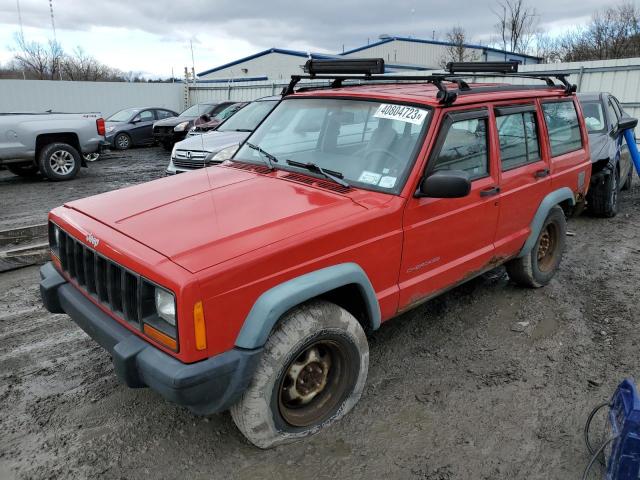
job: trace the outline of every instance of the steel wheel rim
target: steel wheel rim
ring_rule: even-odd
[[[56,173],[62,175],[66,175],[72,172],[75,166],[75,160],[72,154],[65,150],[57,150],[50,156],[49,160],[49,164],[52,170]]]
[[[89,154],[85,154],[84,157],[86,161],[91,162],[96,161],[99,157],[100,154],[98,153],[91,153]]]
[[[121,148],[126,148],[129,146],[129,142],[128,137],[124,135],[120,135],[117,140],[118,142],[118,146]]]
[[[538,241],[537,254],[537,258],[538,268],[543,272],[547,272],[553,269],[556,259],[558,240],[558,231],[555,224],[549,223],[542,232]]]
[[[320,423],[328,418],[337,410],[349,387],[350,377],[346,372],[348,353],[342,343],[332,340],[324,339],[315,341],[305,346],[288,364],[280,380],[277,394],[279,411],[285,422],[296,427],[306,427]]]

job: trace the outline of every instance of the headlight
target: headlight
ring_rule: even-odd
[[[186,121],[179,124],[174,127],[174,131],[179,132],[181,132],[188,128],[190,122]]]
[[[172,149],[171,156],[171,158],[175,158],[176,153],[177,145],[174,145]]]
[[[59,257],[60,237],[61,236],[59,227],[51,222],[49,224],[49,242],[52,253]]]
[[[210,161],[215,162],[221,162],[230,159],[235,153],[240,145],[234,145],[229,147],[228,147],[221,150],[215,154],[210,158]]]
[[[155,305],[158,316],[175,328],[176,322],[176,317],[175,298],[173,294],[156,286],[155,293]]]
[[[114,126],[108,126],[106,129],[106,133],[110,133],[114,131],[116,127]]]

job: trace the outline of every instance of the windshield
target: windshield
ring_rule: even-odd
[[[287,164],[287,160],[307,164],[315,164],[321,168],[342,174],[342,178],[349,184],[390,193],[398,193],[402,187],[414,158],[430,109],[370,101],[361,101],[318,98],[284,100],[266,119],[248,140],[278,159],[277,168],[296,169]],[[235,156],[237,160],[264,163],[261,153],[245,144]]]
[[[594,133],[603,131],[606,124],[601,103],[598,101],[592,101],[588,102],[582,102],[582,109],[588,131],[588,133]]]
[[[244,107],[232,116],[219,127],[217,131],[253,131],[257,126],[273,109],[278,102],[276,99],[272,101],[259,101],[253,102]]]
[[[107,119],[107,121],[118,122],[123,122],[127,121],[135,114],[140,110],[134,109],[125,109],[115,113]]]
[[[224,120],[231,116],[242,107],[243,104],[234,104],[219,112],[214,118],[217,120]]]
[[[190,107],[186,110],[180,113],[179,117],[198,117],[207,112],[211,109],[211,104],[197,104]]]

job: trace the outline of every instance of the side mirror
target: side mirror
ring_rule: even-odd
[[[460,170],[442,170],[436,172],[425,178],[421,181],[419,189],[416,193],[416,197],[445,198],[462,198],[469,194],[471,187],[471,181],[468,173]]]
[[[623,116],[619,121],[617,127],[617,131],[621,132],[626,130],[633,129],[637,126],[638,120],[638,119],[628,116]]]
[[[132,119],[130,123],[133,124],[141,123],[139,122],[141,121],[139,117],[135,117],[137,118]]]

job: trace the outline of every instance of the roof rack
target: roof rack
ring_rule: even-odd
[[[380,58],[372,59],[308,59],[304,68],[308,75],[292,75],[290,83],[282,90],[282,97],[294,93],[295,86],[303,79],[318,80],[332,80],[328,88],[336,88],[342,87],[345,80],[355,80],[393,83],[407,81],[420,81],[433,84],[438,90],[436,97],[441,104],[446,105],[452,104],[460,94],[476,93],[512,89],[518,86],[508,85],[500,85],[477,88],[471,88],[465,79],[491,76],[497,76],[505,78],[526,78],[540,80],[545,82],[545,86],[527,86],[527,88],[562,88],[567,95],[574,93],[577,89],[576,85],[568,83],[565,73],[555,73],[547,76],[535,74],[518,73],[518,64],[514,62],[451,62],[447,64],[448,73],[439,73],[428,75],[404,75],[384,76],[384,59]],[[457,89],[447,89],[445,82],[457,84]],[[323,86],[307,87],[303,90],[327,88]],[[560,84],[555,83],[554,79],[558,80]]]

